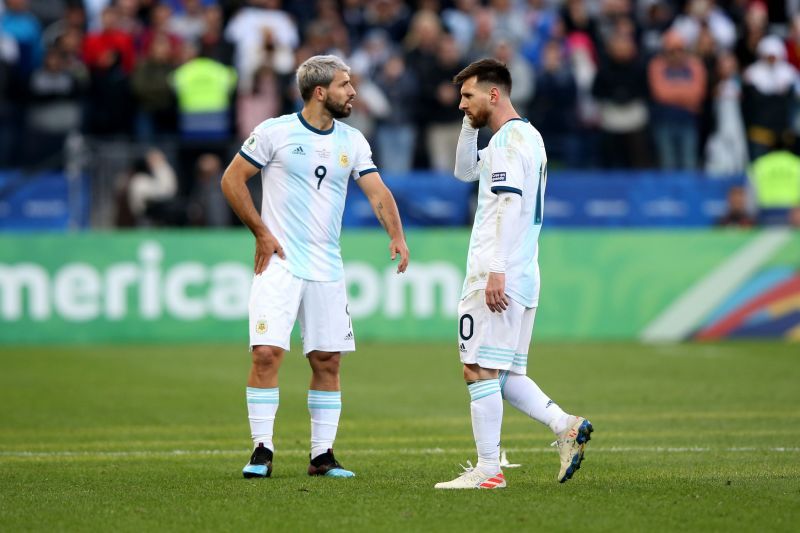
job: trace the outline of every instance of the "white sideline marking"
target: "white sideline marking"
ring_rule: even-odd
[[[646,326],[640,336],[641,340],[648,342],[674,342],[684,340],[700,322],[704,318],[726,298],[731,292],[737,288],[789,241],[791,234],[790,230],[783,228],[764,231],[748,243],[688,289]]]
[[[195,456],[246,456],[250,451],[244,448],[236,450],[175,450],[153,451],[57,451],[53,452],[19,451],[0,451],[0,457],[21,458],[85,457],[117,458]],[[745,452],[761,452],[794,453],[800,452],[800,447],[660,447],[590,447],[590,453],[672,453],[676,454],[685,453],[728,452],[734,453]],[[416,455],[434,455],[474,453],[474,448],[470,448],[374,449],[356,449],[345,452],[351,456],[393,454]],[[556,453],[552,447],[538,447],[534,448],[508,448],[509,453]],[[275,452],[281,455],[308,455],[308,450],[291,449]]]

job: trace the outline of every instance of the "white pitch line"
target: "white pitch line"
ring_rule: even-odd
[[[237,450],[175,450],[153,451],[52,451],[45,452],[27,451],[0,451],[0,457],[15,458],[89,457],[112,458],[144,458],[190,456],[237,456],[247,455],[248,449]],[[800,453],[800,447],[722,447],[718,448],[708,447],[634,447],[589,447],[590,453],[668,453],[672,454],[691,453],[725,452],[730,453],[755,452]],[[434,455],[474,453],[474,448],[412,448],[408,449],[361,449],[347,450],[347,456],[392,454],[405,455]],[[555,453],[552,447],[538,447],[534,448],[509,448],[504,450],[510,453]],[[281,455],[307,455],[307,450],[289,449],[275,452]]]
[[[682,294],[644,328],[639,338],[646,342],[674,342],[684,340],[698,324],[734,290],[738,287],[788,242],[792,235],[790,230],[780,228],[762,231],[759,235],[736,252]]]

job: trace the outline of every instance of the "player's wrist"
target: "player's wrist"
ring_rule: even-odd
[[[507,261],[503,259],[493,258],[489,265],[489,272],[496,274],[505,274],[506,267]]]

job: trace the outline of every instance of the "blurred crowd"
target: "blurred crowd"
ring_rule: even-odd
[[[359,96],[349,122],[363,131],[372,144],[376,162],[384,172],[400,173],[417,168],[451,171],[462,113],[458,111],[459,90],[449,80],[473,59],[492,56],[508,64],[513,76],[512,103],[543,133],[552,165],[573,168],[651,168],[699,170],[721,175],[742,173],[751,162],[778,149],[796,154],[800,127],[800,0],[417,0],[107,0],[0,0],[0,168],[61,163],[64,140],[71,131],[102,138],[121,138],[154,145],[171,138],[185,148],[176,173],[196,175],[201,154],[218,155],[207,167],[219,169],[235,147],[263,119],[298,110],[303,105],[294,84],[294,68],[311,55],[333,53],[348,61]]]

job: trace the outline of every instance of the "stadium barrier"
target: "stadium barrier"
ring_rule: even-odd
[[[800,340],[800,236],[785,230],[754,232],[724,231],[580,231],[550,230],[542,235],[540,260],[543,286],[535,333],[536,339],[642,339],[656,341],[734,337],[782,337]],[[252,237],[244,230],[186,231],[0,235],[0,343],[247,342],[247,301],[252,272]],[[398,275],[388,257],[388,240],[382,232],[373,230],[347,230],[342,237],[351,313],[358,340],[453,340],[469,233],[464,230],[410,230],[408,236],[413,261],[406,274]]]
[[[725,213],[727,191],[732,185],[744,183],[744,177],[710,178],[700,173],[645,171],[604,171],[588,172],[553,170],[548,181],[546,210],[549,227],[709,227]],[[60,230],[90,226],[95,229],[112,227],[115,219],[115,196],[119,179],[130,165],[129,160],[146,148],[107,141],[91,143],[91,165],[82,172],[23,175],[17,172],[0,172],[0,229],[11,230],[47,229]],[[401,175],[384,174],[384,180],[393,192],[406,227],[453,226],[460,227],[469,225],[477,185],[459,182],[446,173],[416,171]],[[370,204],[352,181],[343,218],[344,227],[378,227]],[[174,147],[164,146],[167,152],[174,153]]]

